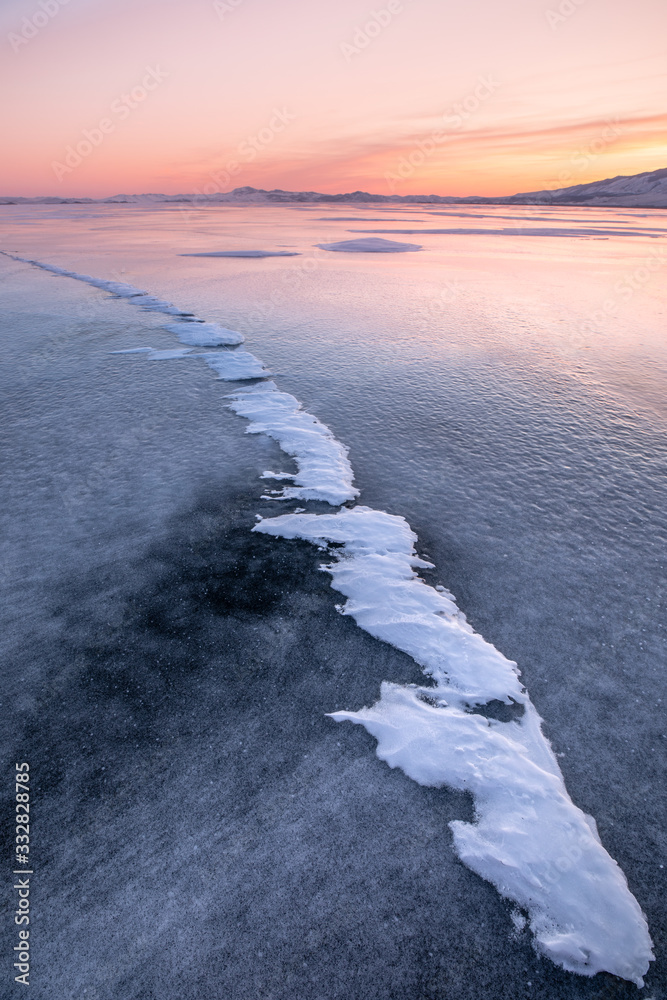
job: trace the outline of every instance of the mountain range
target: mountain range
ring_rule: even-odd
[[[505,204],[553,206],[589,206],[667,208],[667,167],[657,170],[555,189],[530,192],[501,197],[420,195],[382,195],[359,191],[341,194],[326,194],[315,192],[291,192],[278,189],[266,190],[249,187],[241,187],[229,192],[178,194],[121,194],[102,199],[51,196],[33,197],[0,197],[0,204],[116,204],[191,203],[196,206],[208,204],[279,204],[300,203],[317,204],[344,203],[405,204]]]

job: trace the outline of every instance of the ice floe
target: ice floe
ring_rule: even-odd
[[[381,253],[391,253],[419,251],[423,249],[419,244],[405,243],[378,238],[369,237],[369,238],[350,240],[316,245],[321,249],[338,252]]]

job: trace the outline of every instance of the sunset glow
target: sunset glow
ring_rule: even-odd
[[[7,153],[2,167],[0,195],[106,196],[119,193],[225,191],[241,186],[339,192],[359,189],[382,194],[497,195],[562,186],[656,169],[667,163],[663,41],[667,27],[664,0],[552,0],[513,0],[501,5],[476,0],[466,5],[440,0],[339,0],[337,4],[305,3],[301,0],[161,0],[6,0],[0,13],[4,49],[2,129]]]

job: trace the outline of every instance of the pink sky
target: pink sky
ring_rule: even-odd
[[[89,0],[4,0],[0,11],[3,160],[0,170],[0,195],[106,196],[119,193],[229,190],[240,185],[333,192],[361,189],[377,193],[498,194],[557,187],[667,166],[666,64],[667,4],[660,0],[377,0]]]

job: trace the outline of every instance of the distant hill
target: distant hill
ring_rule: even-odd
[[[503,204],[667,208],[667,168],[628,176],[622,176],[558,189],[538,191],[494,198],[477,196],[460,197],[432,195],[382,195],[359,191],[341,194],[326,194],[315,192],[293,192],[276,189],[268,191],[251,187],[241,187],[225,193],[203,194],[198,193],[173,195],[155,194],[120,194],[112,197],[99,199],[49,196],[31,198],[21,197],[0,197],[0,204],[129,204],[146,205],[158,203],[175,203],[199,205],[212,204],[288,204],[292,203],[325,204],[337,203],[412,204]]]
[[[630,207],[644,207],[663,208],[667,207],[667,168],[628,176],[621,176],[590,183],[577,185],[550,191],[541,191],[519,194],[498,201],[512,204],[549,204],[573,206],[577,205]]]

